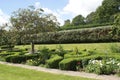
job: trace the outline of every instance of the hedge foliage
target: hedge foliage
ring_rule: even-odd
[[[0,47],[2,48],[0,49],[10,49],[14,48],[14,45],[5,45]]]
[[[92,56],[81,57],[75,58],[71,58],[63,59],[59,64],[59,68],[62,70],[73,70],[73,71],[77,70],[76,66],[78,65],[78,62],[81,67],[82,68],[86,67],[88,64],[89,60],[92,60],[90,59],[95,60],[99,60],[106,59],[113,58],[117,60],[120,60],[120,56],[116,55],[90,55]]]
[[[59,68],[59,62],[64,58],[60,56],[54,56],[54,57],[49,59],[48,61],[47,59],[47,67],[52,68]]]
[[[112,27],[108,27],[110,26],[106,27],[100,27],[96,28],[84,29],[68,30],[56,32],[52,32],[39,34],[36,35],[36,38],[34,38],[35,43],[47,44],[60,43],[83,43],[98,42],[108,42],[119,41],[120,37],[116,37],[118,38],[114,37],[111,33],[112,29]]]
[[[62,60],[59,64],[59,68],[62,70],[71,70],[75,71],[76,70],[76,66],[77,60],[74,58],[70,58]]]
[[[6,63],[7,62],[16,63],[20,63],[25,62],[30,59],[40,58],[39,57],[39,55],[37,54],[33,54],[35,55],[10,55],[5,58]]]
[[[105,23],[99,24],[95,23],[97,24],[88,24],[84,25],[72,26],[74,25],[67,26],[63,26],[59,29],[62,30],[67,30],[76,29],[89,28],[93,28],[102,26],[103,27],[110,25],[113,25],[113,23]]]

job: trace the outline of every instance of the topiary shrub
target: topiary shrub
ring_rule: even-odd
[[[0,56],[3,57],[10,55],[14,55],[10,53],[0,53]]]
[[[40,65],[41,59],[40,58],[36,59],[38,58],[34,59],[30,59],[26,61],[27,66],[28,65],[35,66],[39,66]]]
[[[14,45],[5,45],[0,47],[2,48],[0,49],[10,49],[14,48]]]
[[[56,52],[58,55],[63,57],[66,52],[63,48],[63,46],[59,45],[56,50]]]
[[[75,58],[70,58],[62,60],[59,64],[59,68],[62,70],[71,70],[76,71],[76,67],[77,61]]]
[[[52,58],[48,60],[47,61],[47,67],[52,68],[59,68],[59,62],[64,58],[62,57],[57,55]]]
[[[18,63],[26,62],[26,60],[32,59],[39,58],[39,55],[35,54],[37,55],[33,54],[35,55],[10,55],[6,57],[5,58],[6,63],[7,62]]]

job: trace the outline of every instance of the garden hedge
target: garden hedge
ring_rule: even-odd
[[[40,58],[39,57],[39,55],[37,54],[31,55],[33,54],[29,55],[10,55],[5,57],[5,61],[7,62],[16,63],[20,63],[25,62],[30,59]]]
[[[120,37],[118,35],[117,37],[112,35],[111,33],[112,29],[112,27],[108,27],[110,26],[106,27],[102,27],[94,28],[84,29],[68,30],[56,32],[53,32],[43,33],[35,35],[33,39],[35,39],[34,42],[34,43],[39,44],[47,44],[62,43],[84,43],[99,42],[110,42],[119,41]]]
[[[71,70],[76,71],[76,65],[77,61],[76,58],[70,58],[62,60],[59,64],[59,68],[62,70]]]
[[[59,64],[59,68],[62,70],[73,70],[73,71],[77,70],[76,68],[78,61],[80,66],[82,68],[83,68],[87,66],[89,61],[89,60],[93,59],[91,60],[100,60],[104,59],[113,58],[119,60],[120,60],[120,56],[116,55],[90,55],[92,56],[81,57],[75,58],[71,58],[63,59]]]
[[[64,58],[60,56],[54,56],[54,57],[49,59],[48,61],[47,59],[47,67],[52,68],[59,68],[59,62]]]

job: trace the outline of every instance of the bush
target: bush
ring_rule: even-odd
[[[93,59],[91,60],[101,60],[106,59],[113,58],[117,60],[120,60],[120,56],[116,55],[90,55],[92,56],[88,56],[83,58],[79,58],[76,60],[79,60],[77,61],[82,60],[82,64],[84,68],[85,67],[88,65],[89,61],[89,60]]]
[[[86,68],[85,71],[88,72],[99,74],[108,74],[106,75],[117,73],[117,72],[119,68],[120,62],[118,60],[110,58],[103,60],[90,60],[89,63]]]
[[[5,45],[0,47],[2,48],[0,49],[10,49],[14,48],[14,45]]]
[[[32,59],[39,58],[39,55],[35,54],[37,55],[33,54],[35,55],[12,55],[5,57],[5,61],[7,62],[18,63],[26,62],[27,60]]]
[[[89,64],[85,69],[86,72],[92,73],[101,74],[102,72],[101,71],[101,67],[100,66],[96,64],[97,65],[91,65]]]
[[[14,55],[10,53],[0,53],[0,56],[3,57],[10,55]]]
[[[92,55],[92,54],[86,51],[80,51],[77,55],[76,52],[71,52],[64,55],[64,58],[73,58],[86,57]]]
[[[66,52],[61,45],[59,45],[56,50],[56,52],[58,55],[63,57]]]
[[[117,60],[120,60],[120,56],[117,55],[119,54],[115,55],[105,55],[97,54],[97,55],[92,53],[93,55],[83,56],[77,56],[77,57],[73,55],[72,56],[68,56],[68,54],[65,55],[66,56],[67,55],[67,58],[66,58],[59,63],[59,68],[63,70],[76,70],[76,66],[81,68],[85,68],[89,63],[89,60],[92,60],[90,59],[95,60],[101,60],[111,58],[113,58]],[[77,64],[79,61],[80,65],[78,66]],[[91,53],[90,53],[90,54],[91,54]]]
[[[45,64],[46,60],[48,60],[50,58],[51,54],[50,50],[48,49],[50,48],[43,47],[43,48],[39,50],[38,54],[40,55],[41,63],[41,64]]]
[[[59,68],[59,63],[63,58],[60,56],[54,56],[54,57],[48,60],[47,61],[47,67],[52,68]]]
[[[38,58],[34,59],[30,59],[26,61],[26,64],[33,66],[37,66],[40,65],[41,59],[40,58],[36,59]]]
[[[62,70],[71,70],[75,71],[76,69],[77,60],[74,58],[70,58],[62,60],[59,64],[59,68]]]

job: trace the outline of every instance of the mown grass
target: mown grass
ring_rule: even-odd
[[[76,77],[63,75],[59,75],[48,73],[36,71],[22,68],[18,67],[15,67],[6,65],[0,64],[0,80],[95,80],[93,79],[78,77]]]
[[[89,50],[93,49],[91,50],[96,49],[99,51],[104,52],[110,52],[110,45],[115,44],[116,44],[120,45],[120,43],[81,43],[83,44],[43,44],[35,45],[35,48],[38,49],[45,47],[49,48],[50,49],[55,49],[60,45],[65,49],[68,50],[72,50],[76,48],[76,47],[80,50],[84,50],[85,49]],[[16,46],[16,48],[30,48],[30,45],[18,45],[20,46]]]

